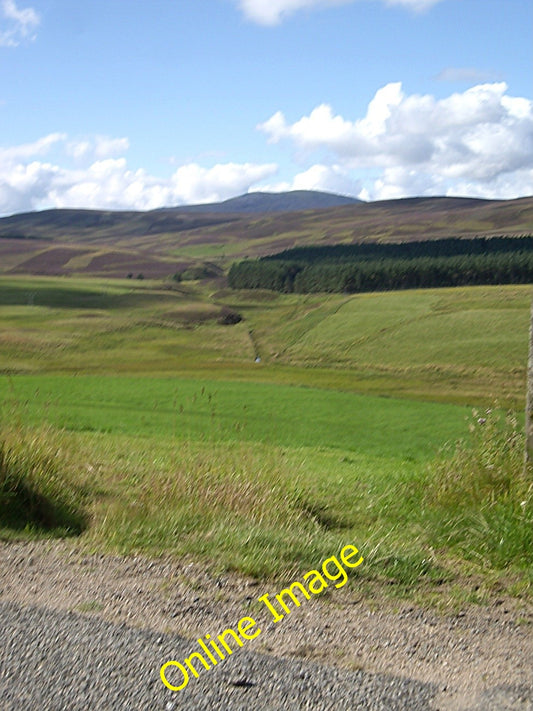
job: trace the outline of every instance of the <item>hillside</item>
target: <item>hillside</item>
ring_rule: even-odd
[[[326,208],[354,204],[361,204],[362,201],[351,197],[318,191],[304,190],[277,193],[257,192],[248,193],[222,202],[174,208],[176,211],[197,212],[232,213],[263,213],[295,211]]]
[[[316,244],[345,244],[371,241],[396,242],[454,236],[464,237],[525,234],[533,232],[533,197],[502,201],[492,201],[464,198],[416,198],[368,203],[357,203],[317,209],[264,212],[249,212],[256,197],[250,195],[230,201],[235,212],[217,212],[212,205],[209,210],[173,208],[143,212],[119,212],[92,210],[51,210],[21,214],[0,219],[0,272],[56,275],[75,274],[122,277],[141,274],[156,278],[169,276],[193,264],[209,262],[225,267],[235,259],[271,254],[291,247]],[[288,193],[276,199],[291,200],[295,196]]]
[[[112,211],[81,209],[53,209],[17,214],[0,218],[0,237],[12,236],[29,238],[42,237],[61,237],[65,233],[89,236],[89,231],[93,236],[105,234],[111,229],[122,235],[179,231],[228,222],[243,214],[254,214],[303,211],[362,204],[362,201],[350,197],[317,191],[291,191],[279,193],[267,193],[257,192],[245,194],[222,202],[163,208],[146,212],[132,211]],[[229,214],[230,218],[219,216]]]

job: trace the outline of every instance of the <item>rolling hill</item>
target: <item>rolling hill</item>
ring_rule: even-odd
[[[350,203],[324,207],[324,200],[347,200],[343,197],[309,191],[280,194],[250,194],[214,205],[159,209],[147,212],[59,209],[21,214],[0,218],[0,273],[17,273],[61,275],[76,274],[122,277],[142,275],[156,278],[167,277],[192,265],[208,262],[222,268],[242,257],[267,255],[295,246],[315,244],[346,244],[370,241],[395,242],[454,236],[461,237],[528,234],[533,232],[533,197],[502,201],[442,197],[420,198],[364,203],[348,199]]]
[[[260,192],[251,192],[222,202],[173,208],[177,211],[196,212],[236,213],[263,213],[295,211],[335,207],[343,205],[361,204],[362,201],[352,197],[319,191],[301,190],[276,193]]]

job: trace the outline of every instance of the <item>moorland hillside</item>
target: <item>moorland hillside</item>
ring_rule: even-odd
[[[232,213],[217,205],[162,209],[146,212],[63,209],[18,214],[0,219],[0,273],[17,274],[72,275],[125,277],[142,275],[153,278],[167,277],[198,264],[225,270],[235,259],[268,255],[296,246],[345,244],[371,242],[398,242],[449,237],[468,237],[501,235],[516,236],[531,232],[533,224],[533,197],[493,201],[465,198],[416,198],[272,212],[255,194],[230,201]],[[277,197],[278,205],[296,204],[289,193]],[[307,193],[299,205],[311,206],[311,198]],[[248,211],[253,202],[258,209],[263,205],[264,211]]]

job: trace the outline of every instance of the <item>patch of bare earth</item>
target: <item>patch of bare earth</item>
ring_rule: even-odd
[[[24,543],[0,543],[0,600],[94,615],[109,621],[164,632],[176,632],[194,641],[200,636],[219,634],[245,616],[253,616],[263,630],[256,650],[277,656],[306,658],[325,664],[371,672],[383,672],[437,684],[439,689],[434,709],[451,711],[468,708],[485,689],[501,685],[532,688],[533,684],[533,605],[501,600],[488,607],[470,606],[455,614],[441,615],[407,604],[362,599],[355,584],[304,601],[276,625],[258,598],[268,592],[272,598],[281,591],[276,586],[228,573],[218,574],[190,561],[166,558],[128,557],[87,553],[68,541]],[[294,581],[287,580],[282,588]]]

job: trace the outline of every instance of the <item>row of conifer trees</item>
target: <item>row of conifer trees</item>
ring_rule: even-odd
[[[246,260],[232,265],[229,274],[229,283],[232,288],[261,288],[284,292],[341,292],[354,293],[368,291],[470,285],[527,283],[533,282],[533,236],[515,238],[504,237],[471,239],[452,239],[396,244],[371,244],[300,248],[256,260]]]

